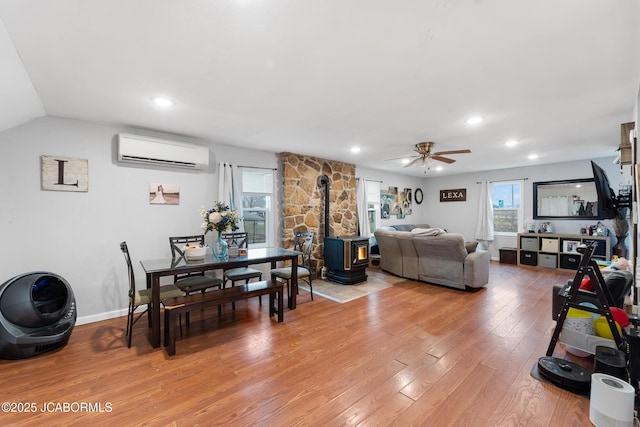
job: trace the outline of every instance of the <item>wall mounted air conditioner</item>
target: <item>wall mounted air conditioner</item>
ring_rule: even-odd
[[[136,163],[159,165],[191,169],[207,169],[209,162],[209,148],[187,143],[160,139],[139,135],[122,133],[118,135],[118,161]]]

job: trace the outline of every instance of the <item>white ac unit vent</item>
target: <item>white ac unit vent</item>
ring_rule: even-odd
[[[160,139],[139,135],[122,133],[118,135],[118,161],[127,162],[159,165],[191,169],[207,169],[209,162],[209,148],[187,143]]]

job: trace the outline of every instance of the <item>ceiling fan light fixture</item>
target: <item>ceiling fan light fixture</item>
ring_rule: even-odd
[[[421,166],[424,167],[428,167],[433,163],[433,159],[432,158],[428,156],[424,156],[421,160]]]
[[[173,101],[165,97],[154,97],[153,102],[158,106],[166,108],[173,106]]]

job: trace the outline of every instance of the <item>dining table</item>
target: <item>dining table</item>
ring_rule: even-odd
[[[145,260],[140,261],[146,275],[147,288],[151,289],[150,319],[151,321],[149,337],[152,347],[156,348],[160,346],[161,331],[160,312],[160,281],[161,277],[188,273],[230,269],[265,263],[271,263],[271,268],[276,268],[276,263],[280,261],[291,261],[292,275],[288,291],[288,309],[296,309],[297,282],[297,272],[298,258],[302,253],[294,250],[275,247],[267,247],[265,248],[250,248],[245,255],[234,257],[228,257],[223,260],[216,259],[210,251],[206,252],[204,259],[196,260],[187,260],[182,256]]]

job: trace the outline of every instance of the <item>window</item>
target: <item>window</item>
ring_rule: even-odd
[[[523,186],[521,181],[513,181],[511,182],[500,182],[492,183],[492,198],[494,233],[498,235],[501,234],[515,234],[523,229],[523,223],[522,190]]]
[[[380,183],[373,181],[366,181],[365,189],[366,193],[368,218],[370,229],[371,234],[372,236],[378,225],[378,221],[379,215],[376,214],[380,211]]]
[[[248,244],[254,247],[264,247],[273,245],[272,213],[273,209],[272,205],[274,197],[273,190],[273,177],[274,171],[269,169],[247,169],[242,171],[243,203],[243,223],[245,230],[248,234]]]

